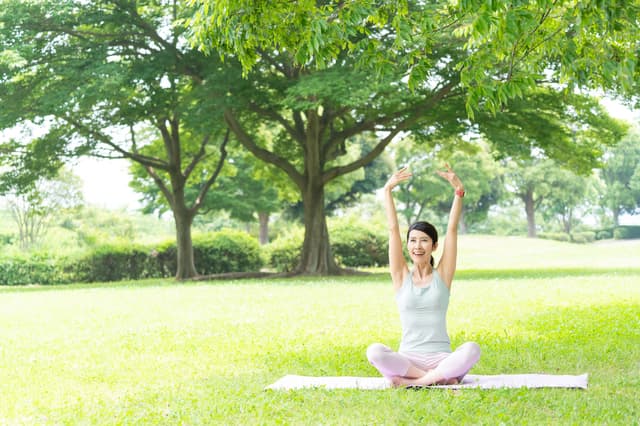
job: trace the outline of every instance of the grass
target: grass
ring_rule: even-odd
[[[578,263],[548,268],[533,276],[544,259],[533,256],[529,263],[509,263],[510,257],[526,257],[514,249],[532,244],[528,241],[476,237],[462,242],[464,261],[476,268],[461,272],[453,287],[448,327],[454,346],[466,340],[478,341],[484,353],[473,374],[530,373],[589,374],[589,390],[556,389],[377,391],[338,390],[264,391],[264,387],[286,374],[327,375],[377,375],[363,355],[368,344],[378,341],[396,346],[399,338],[399,324],[387,274],[334,278],[301,278],[274,281],[250,280],[175,284],[171,280],[50,287],[0,288],[0,425],[81,424],[480,424],[638,424],[640,417],[640,273],[635,263],[621,262],[618,255],[640,247],[640,241],[619,250],[617,245],[561,246],[568,260],[581,257],[566,250],[580,250],[591,254],[583,260],[585,267],[596,257],[612,259],[580,275]],[[498,242],[515,248],[496,255],[509,264],[510,275],[482,276],[497,266],[470,251],[476,241],[487,250]],[[540,249],[546,243],[550,253],[556,248],[555,242],[536,242]]]

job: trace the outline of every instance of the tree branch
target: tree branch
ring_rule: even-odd
[[[123,158],[130,159],[137,162],[146,167],[151,167],[163,170],[169,170],[169,164],[157,158],[144,155],[128,151],[115,144],[109,137],[99,132],[92,129],[78,121],[66,116],[61,116],[60,118],[75,127],[79,132],[87,137],[91,137],[101,143],[105,144],[115,151],[121,154]],[[95,155],[93,156],[100,157],[99,155]]]
[[[200,190],[195,202],[191,209],[190,208],[192,214],[195,214],[198,209],[202,206],[205,197],[211,186],[216,180],[220,173],[224,164],[227,154],[226,147],[229,140],[230,136],[231,129],[228,127],[222,144],[220,148],[220,157],[217,165],[215,170],[209,179],[208,179]]]
[[[256,144],[251,136],[247,134],[232,112],[230,110],[226,110],[224,114],[225,120],[238,139],[241,144],[253,154],[260,159],[281,169],[290,177],[299,188],[304,188],[304,178],[302,174],[298,172],[294,166],[285,159],[271,152],[260,147]]]

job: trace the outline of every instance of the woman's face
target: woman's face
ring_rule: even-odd
[[[429,235],[421,231],[415,229],[410,231],[407,246],[408,251],[411,258],[414,263],[418,263],[429,262],[433,251],[437,248],[437,242],[435,245]]]

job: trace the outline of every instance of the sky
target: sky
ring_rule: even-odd
[[[81,158],[73,170],[82,180],[84,197],[87,203],[99,207],[117,210],[134,210],[139,207],[138,200],[139,196],[129,187],[130,176],[128,171],[129,163],[125,160],[105,160],[89,158]],[[602,102],[609,111],[612,116],[629,121],[640,122],[640,110],[632,111],[615,101],[603,98]]]
[[[83,185],[83,193],[86,203],[98,207],[116,210],[134,210],[139,207],[138,201],[139,195],[134,192],[129,186],[129,182],[131,178],[128,170],[129,166],[129,162],[125,160],[116,160],[98,159],[85,157],[78,160],[78,164],[72,167],[73,172],[82,179]]]

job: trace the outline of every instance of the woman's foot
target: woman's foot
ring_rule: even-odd
[[[445,379],[438,379],[431,371],[421,377],[417,378],[410,378],[399,376],[390,377],[393,387],[429,386],[432,385],[452,385],[459,384],[459,380],[457,378]]]

